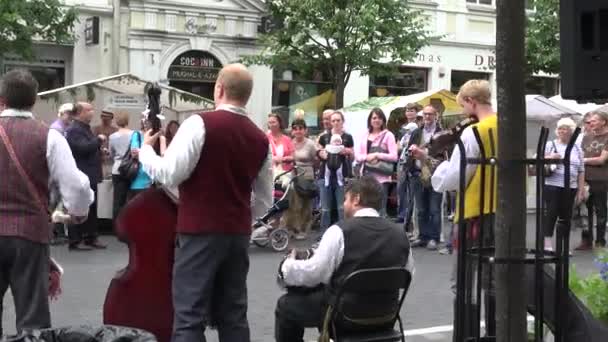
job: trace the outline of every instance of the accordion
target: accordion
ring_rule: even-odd
[[[282,267],[285,260],[289,258],[293,252],[295,255],[295,260],[306,260],[311,258],[314,254],[314,249],[311,248],[307,249],[295,249],[295,252],[291,251],[287,253],[279,264],[277,275],[277,283],[279,287],[288,291],[289,292],[307,293],[314,292],[318,290],[323,288],[322,283],[314,287],[294,286],[290,286],[285,283],[282,271]]]

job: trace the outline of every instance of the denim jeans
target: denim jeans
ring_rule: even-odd
[[[383,217],[387,217],[387,203],[389,195],[390,187],[391,184],[388,182],[386,183],[382,183],[383,192],[382,203],[382,207],[380,212],[380,216]]]
[[[434,191],[432,187],[424,187],[421,182],[419,177],[413,177],[410,179],[414,192],[414,196],[417,209],[419,230],[420,230],[419,239],[426,242],[431,240],[440,241],[441,229],[441,214],[442,194]]]
[[[397,218],[400,220],[405,220],[408,207],[407,200],[408,184],[408,180],[406,172],[399,172],[398,176],[397,191],[398,203],[398,207]]]
[[[332,223],[331,220],[332,207],[332,203],[336,203],[339,220],[342,220],[344,217],[344,187],[339,185],[331,185],[327,186],[321,186],[321,205],[322,209],[321,220],[321,229],[323,234]]]

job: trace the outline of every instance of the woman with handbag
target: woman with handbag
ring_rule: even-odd
[[[390,186],[395,169],[395,165],[398,159],[398,150],[395,137],[386,127],[387,120],[383,111],[379,108],[373,108],[370,113],[367,120],[368,133],[360,140],[356,155],[356,161],[363,164],[361,168],[361,175],[369,174],[375,178],[383,187],[383,194],[381,215],[386,217],[386,207]]]
[[[313,166],[316,155],[316,147],[315,142],[307,138],[307,127],[306,122],[302,119],[295,119],[292,123],[292,131],[294,151],[293,157],[297,170],[297,177],[294,182],[294,190],[289,193],[289,208],[284,216],[284,225],[295,233],[295,240],[301,240],[306,239],[310,229],[312,216],[312,201],[318,191],[314,179],[314,173]]]
[[[545,250],[553,250],[553,237],[556,224],[559,219],[568,226],[570,226],[574,203],[580,203],[584,201],[585,176],[584,173],[585,169],[583,159],[583,152],[579,145],[575,144],[570,152],[570,180],[569,189],[564,189],[565,166],[560,164],[554,164],[556,167],[546,171],[549,175],[545,179],[543,198],[545,203],[544,220],[545,244]],[[557,139],[547,142],[546,150],[546,158],[553,159],[563,159],[565,155],[567,146],[576,128],[575,122],[569,118],[563,118],[558,121],[556,131]]]
[[[127,202],[138,194],[149,188],[152,184],[152,180],[142,167],[140,162],[138,161],[138,169],[137,174],[131,183],[127,197]],[[139,150],[142,146],[144,133],[152,128],[150,123],[147,119],[142,119],[141,123],[142,131],[134,131],[132,135],[131,134],[130,148],[131,158],[138,160]],[[156,153],[163,156],[166,149],[166,141],[165,137],[161,135],[159,140],[159,143],[155,148]]]
[[[115,115],[115,121],[119,128],[118,131],[110,135],[109,140],[109,147],[111,159],[113,160],[112,173],[113,195],[113,214],[112,218],[115,219],[119,212],[126,202],[127,194],[131,183],[121,177],[119,169],[124,157],[129,149],[131,138],[133,131],[128,127],[129,121],[129,114],[125,112],[117,112]]]

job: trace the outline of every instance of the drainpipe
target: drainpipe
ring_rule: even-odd
[[[112,37],[112,50],[113,74],[120,74],[120,43],[121,37],[120,33],[121,23],[121,12],[120,6],[121,0],[113,0],[113,14]]]

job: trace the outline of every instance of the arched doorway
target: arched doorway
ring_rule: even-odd
[[[213,96],[215,81],[222,66],[221,62],[214,56],[208,52],[196,50],[192,50],[181,54],[172,62],[168,72],[169,85],[182,90],[196,94],[209,99],[213,100]]]

